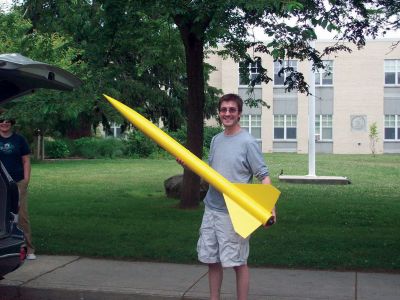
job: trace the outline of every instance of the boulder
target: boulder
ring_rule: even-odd
[[[164,185],[166,196],[170,198],[180,199],[181,193],[182,188],[183,174],[179,174],[181,175],[175,175],[169,178],[164,181]],[[202,179],[201,178],[200,187],[200,199],[203,200],[208,190],[209,186],[207,182]]]

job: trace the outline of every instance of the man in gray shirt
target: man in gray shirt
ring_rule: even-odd
[[[249,253],[249,238],[244,239],[234,231],[223,196],[220,192],[211,185],[204,200],[205,210],[200,231],[200,235],[197,247],[198,257],[201,262],[208,264],[209,272],[210,299],[219,299],[223,275],[223,267],[233,267],[236,273],[237,291],[237,298],[241,300],[247,299],[249,288],[249,272],[247,264],[247,260]],[[250,183],[254,176],[264,184],[270,184],[269,172],[257,142],[247,131],[241,128],[239,123],[243,105],[242,99],[237,94],[226,94],[219,99],[219,118],[225,130],[214,137],[211,143],[209,161],[210,166],[230,181],[234,183]],[[276,222],[275,208],[272,212],[273,218]]]

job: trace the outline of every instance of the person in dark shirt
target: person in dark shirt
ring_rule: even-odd
[[[19,191],[19,207],[18,220],[19,226],[23,229],[27,247],[27,259],[36,259],[34,247],[32,243],[27,201],[27,191],[30,179],[31,168],[30,159],[30,151],[29,146],[24,137],[13,132],[13,126],[16,122],[14,120],[0,119],[0,160],[10,175],[17,184]]]

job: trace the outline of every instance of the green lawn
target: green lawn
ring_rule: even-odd
[[[181,168],[174,160],[121,159],[109,160],[58,161],[33,164],[30,192],[30,210],[34,241],[38,254],[68,254],[136,260],[196,263],[197,258],[195,250],[202,213],[202,207],[196,210],[181,210],[176,208],[178,201],[165,198],[163,184],[166,178],[181,172]],[[283,168],[284,175],[307,175],[308,155],[284,154],[266,154],[273,182],[282,192],[278,205],[278,223],[268,230],[258,229],[252,237],[249,264],[253,266],[271,266],[297,268],[384,270],[400,272],[400,155],[382,155],[375,157],[368,155],[316,155],[317,175],[337,175],[350,177],[352,185],[305,185],[282,183],[278,181],[278,175]]]

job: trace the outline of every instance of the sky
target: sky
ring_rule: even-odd
[[[5,9],[9,7],[12,2],[12,0],[0,0],[0,7],[1,9]]]
[[[329,32],[325,30],[322,28],[318,28],[317,27],[316,32],[318,39],[324,39],[322,40],[329,39],[333,39],[335,35],[335,33]],[[378,36],[378,38],[382,38],[399,39],[400,41],[400,30],[396,30],[398,31],[389,31],[383,36]],[[259,28],[254,30],[254,34],[256,38],[257,39],[262,40],[266,40],[268,39],[266,35],[264,34],[262,29]]]

